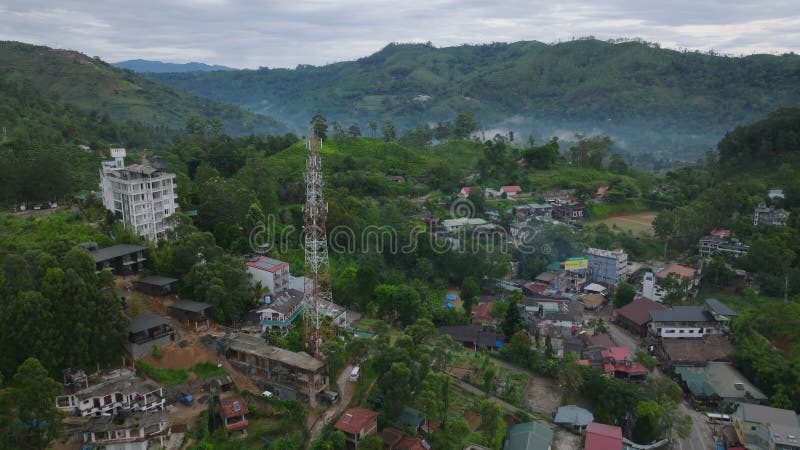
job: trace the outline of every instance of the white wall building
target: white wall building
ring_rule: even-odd
[[[620,281],[624,281],[627,276],[627,271],[628,255],[621,249],[609,250],[593,248],[586,248],[583,253],[589,260],[588,265],[591,270],[592,281],[597,282],[604,282],[616,286]]]
[[[253,283],[260,282],[262,287],[267,289],[271,293],[277,293],[289,288],[290,280],[289,263],[262,256],[250,261],[246,263],[248,273],[252,274],[252,279]]]
[[[111,152],[114,162],[104,162],[100,171],[100,189],[103,195],[104,206],[115,213],[121,215],[123,223],[141,237],[153,241],[165,238],[168,225],[164,220],[178,210],[176,187],[174,180],[176,174],[164,172],[150,166],[138,164],[125,166],[124,161],[127,151],[123,148],[112,148]]]

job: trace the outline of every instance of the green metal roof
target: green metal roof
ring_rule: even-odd
[[[515,425],[508,429],[502,450],[548,450],[552,444],[554,434],[552,430],[538,422],[528,422]]]

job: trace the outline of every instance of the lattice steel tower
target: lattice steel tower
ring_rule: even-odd
[[[331,301],[329,261],[326,232],[326,221],[328,206],[324,199],[323,192],[323,180],[321,154],[322,140],[312,133],[312,137],[307,138],[306,144],[308,155],[304,179],[306,186],[306,202],[304,206],[304,227],[303,232],[305,247],[305,272],[306,282],[304,288],[304,328],[314,357],[320,357],[320,303]]]

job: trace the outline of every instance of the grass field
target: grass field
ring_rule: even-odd
[[[641,235],[652,236],[654,233],[652,223],[655,218],[657,213],[653,211],[643,211],[645,212],[625,213],[615,214],[606,218],[586,223],[589,225],[605,224],[614,231],[623,232],[631,231],[635,235]]]

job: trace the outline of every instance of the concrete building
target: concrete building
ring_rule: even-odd
[[[785,226],[788,220],[789,213],[783,209],[777,209],[773,206],[767,207],[766,203],[762,202],[754,209],[753,221],[754,225],[758,226],[761,225],[776,225]]]
[[[56,406],[61,410],[67,413],[84,417],[116,414],[122,412],[159,411],[164,409],[165,397],[163,388],[154,381],[137,378],[133,372],[128,370],[121,370],[115,377],[72,394],[56,397]]]
[[[684,300],[690,296],[699,283],[698,271],[690,267],[684,266],[677,264],[671,264],[654,274],[650,272],[643,273],[642,290],[642,296],[661,303],[670,293],[663,287],[663,283],[668,277],[672,276],[677,279],[681,290],[682,298]]]
[[[115,416],[105,415],[100,417],[83,419],[80,430],[84,443],[96,448],[102,448],[106,450],[148,450],[148,448],[164,448],[169,440],[170,431],[170,423],[168,415],[164,410],[156,412],[138,412],[128,416]]]
[[[588,248],[584,250],[584,254],[589,260],[589,266],[593,282],[604,282],[616,286],[620,281],[624,281],[627,276],[627,269],[628,255],[622,249],[608,250],[593,248]]]
[[[246,375],[263,389],[268,389],[281,399],[298,399],[310,402],[312,406],[316,405],[318,395],[328,388],[328,364],[303,352],[294,352],[269,345],[259,336],[243,334],[233,334],[217,340],[217,351],[229,361],[233,367]]]
[[[276,294],[268,294],[259,301],[263,304],[256,311],[260,328],[262,333],[273,331],[277,331],[283,334],[287,333],[296,319],[302,312],[305,306],[303,301],[304,293],[293,289],[288,289]]]
[[[269,293],[278,293],[288,288],[290,280],[289,263],[263,256],[250,261],[246,262],[247,270],[251,275],[254,283],[259,282],[263,288],[267,288]]]
[[[791,450],[800,449],[800,422],[797,415],[794,411],[740,402],[733,416],[733,425],[739,439],[748,450]]]
[[[249,426],[249,422],[247,418],[249,412],[247,404],[244,398],[238,395],[220,398],[220,405],[219,414],[223,426],[229,438],[236,433],[246,434],[246,430]]]
[[[702,338],[707,335],[718,334],[720,332],[718,324],[713,315],[704,306],[677,306],[667,310],[650,310],[651,321],[648,325],[649,333],[655,337],[663,339],[686,338]]]
[[[155,241],[166,238],[166,233],[170,227],[166,219],[178,210],[175,180],[175,174],[165,172],[147,165],[137,164],[126,166],[124,160],[126,153],[125,148],[111,148],[111,155],[114,159],[113,164],[103,163],[100,172],[100,190],[103,195],[103,203],[106,208],[119,216],[125,225],[141,237],[151,241]]]
[[[144,314],[133,318],[129,325],[129,338],[125,345],[126,349],[133,359],[138,359],[147,354],[152,352],[153,348],[160,348],[166,346],[175,341],[176,337],[176,332],[169,324],[168,319],[156,314]]]
[[[698,246],[698,250],[701,257],[709,257],[715,254],[726,255],[737,257],[745,255],[749,252],[749,246],[741,243],[737,239],[733,238],[730,239],[722,236],[707,235],[699,239]]]
[[[115,275],[127,275],[137,273],[143,270],[146,260],[147,248],[142,246],[126,244],[113,245],[114,246],[90,250],[90,253],[95,263],[97,272],[107,269],[111,270]]]

